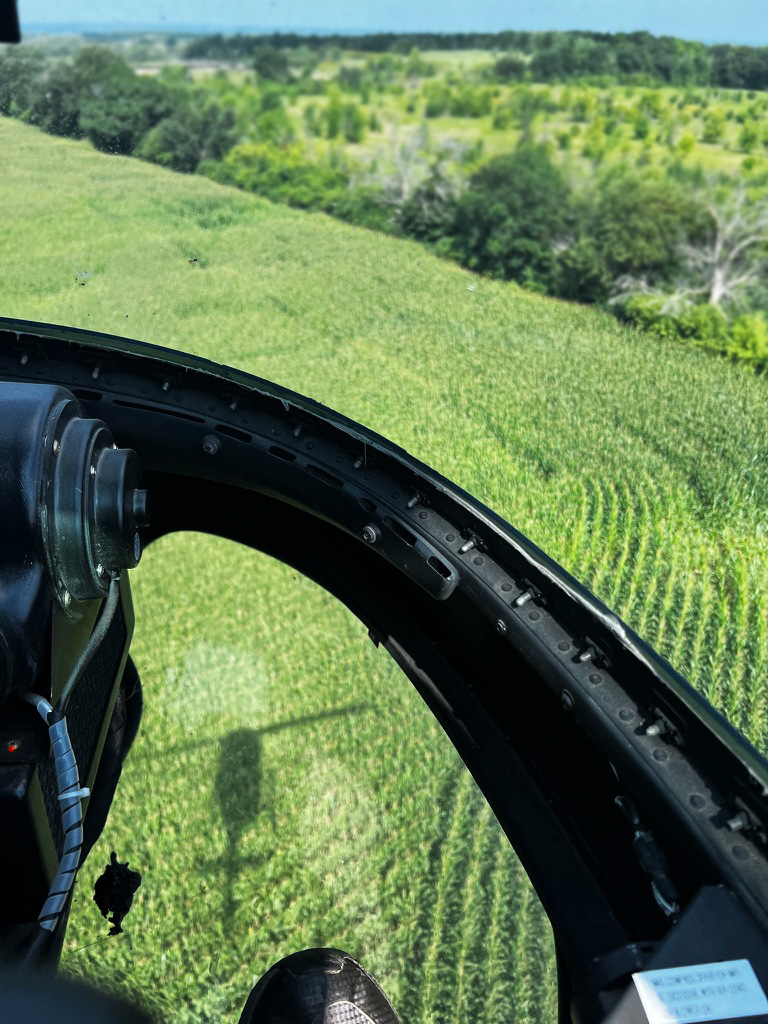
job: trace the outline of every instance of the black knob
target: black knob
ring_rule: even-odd
[[[95,468],[93,495],[94,545],[97,561],[107,569],[132,568],[139,562],[141,550],[137,534],[137,527],[147,525],[147,492],[140,488],[141,478],[138,458],[132,449],[105,448],[101,454]]]
[[[150,521],[149,504],[149,498],[147,490],[135,490],[133,493],[133,518],[137,527],[144,527],[148,525]]]

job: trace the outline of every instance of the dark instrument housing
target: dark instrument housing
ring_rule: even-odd
[[[55,704],[89,640],[114,572],[135,566],[141,555],[140,529],[147,522],[148,506],[135,451],[118,448],[104,422],[90,417],[68,389],[41,382],[0,382],[0,638],[0,818],[4,840],[0,847],[0,921],[10,927],[36,921],[62,852],[63,835],[57,785],[46,724],[21,695],[31,690]],[[127,656],[134,621],[128,579],[120,579],[118,608],[104,639],[87,662],[67,702],[70,737],[83,785],[93,787]],[[88,817],[86,800],[86,827],[91,834],[96,816]]]

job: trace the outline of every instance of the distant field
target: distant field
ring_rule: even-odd
[[[374,90],[361,107],[368,118],[375,116],[381,127],[368,132],[363,143],[347,144],[338,139],[327,142],[327,148],[343,148],[362,161],[375,159],[382,144],[390,143],[393,132],[401,138],[418,125],[428,126],[432,153],[456,138],[471,145],[481,142],[483,159],[515,148],[524,129],[588,174],[598,165],[637,163],[664,166],[676,161],[686,168],[701,167],[704,173],[723,172],[760,178],[768,173],[768,98],[763,93],[699,87],[556,84],[498,84],[481,73],[491,69],[497,56],[485,51],[425,52],[423,59],[436,68],[436,75],[407,77],[402,70],[391,87]],[[440,82],[487,91],[492,99],[490,112],[482,116],[426,116],[428,90]],[[537,97],[541,105],[525,129],[515,112],[507,125],[497,117],[506,106],[517,112],[522,93]],[[301,95],[291,108],[298,138],[306,132],[302,113],[310,106],[323,110],[327,97]],[[324,62],[319,71],[324,79],[333,80],[342,67],[364,67],[364,55],[343,53],[338,60]],[[745,123],[756,128],[755,140],[745,150],[742,138]],[[233,84],[241,86],[251,75],[242,70],[227,72]],[[708,134],[713,117],[719,125],[717,138]],[[358,102],[361,96],[349,91],[344,98]],[[641,109],[648,125],[637,127]],[[324,149],[323,139],[314,138],[313,145]]]
[[[627,330],[608,316],[477,277],[426,254],[422,248],[130,159],[99,155],[87,145],[54,139],[16,121],[0,119],[0,175],[4,189],[0,260],[4,314],[101,330],[183,349],[249,370],[311,396],[382,432],[490,505],[575,574],[666,656],[765,752],[768,746],[768,390],[749,370]],[[133,578],[138,627],[133,653],[145,684],[147,714],[105,833],[81,875],[64,961],[65,969],[141,995],[169,1023],[234,1021],[251,983],[275,959],[305,945],[337,943],[356,955],[378,976],[408,1024],[550,1022],[554,1017],[554,969],[547,925],[522,872],[468,776],[403,677],[368,641],[363,627],[321,590],[278,563],[225,542],[193,535],[169,537],[149,550]],[[88,892],[113,850],[145,874],[125,935],[111,940]]]
[[[428,129],[427,152],[433,155],[456,140],[476,149],[477,155],[464,170],[471,170],[473,162],[515,149],[524,130],[553,149],[577,173],[590,176],[598,166],[635,164],[667,167],[673,162],[688,170],[699,167],[704,175],[721,172],[736,175],[764,187],[768,168],[768,97],[763,93],[705,87],[612,85],[521,83],[500,84],[487,75],[500,55],[481,50],[424,52],[422,58],[436,73],[408,75],[403,69],[392,73],[392,81],[361,93],[359,88],[342,92],[344,101],[358,103],[369,124],[372,117],[378,126],[368,129],[362,142],[347,143],[342,136],[329,140],[320,132],[308,134],[305,113],[310,106],[320,113],[326,108],[329,96],[301,94],[286,97],[296,139],[306,139],[318,155],[345,152],[365,165],[381,160],[383,154],[423,125]],[[198,82],[207,82],[214,92],[240,111],[239,126],[245,137],[259,138],[257,113],[252,109],[255,93],[237,95],[245,84],[253,85],[257,78],[246,62],[236,66],[214,61],[185,61],[189,75]],[[490,111],[482,116],[426,116],[428,90],[440,82],[489,93]],[[343,68],[363,71],[382,55],[343,51],[335,58],[321,61],[313,75],[331,84]],[[522,94],[536,97],[540,106],[525,127],[518,118]],[[745,124],[753,125],[756,133],[752,143],[744,144],[742,136]],[[157,74],[162,62],[137,67],[140,73]],[[508,106],[513,112],[508,124],[497,115]],[[225,73],[227,81],[212,82],[213,77]],[[638,127],[641,111],[648,124]]]

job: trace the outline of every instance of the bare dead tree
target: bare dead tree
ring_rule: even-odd
[[[371,169],[360,177],[360,183],[377,185],[381,188],[386,201],[398,211],[429,175],[431,165],[429,156],[430,146],[428,127],[423,125],[408,133],[399,133],[397,124],[393,122],[390,126],[387,148],[377,150]]]
[[[709,303],[719,308],[739,301],[743,294],[763,277],[768,269],[768,200],[752,204],[743,188],[733,193],[727,203],[719,207],[713,203],[707,204],[707,211],[712,219],[714,230],[707,242],[699,246],[686,245],[681,248],[685,275],[696,282],[690,290],[693,295],[704,295]]]
[[[398,208],[410,199],[414,191],[427,175],[429,164],[427,156],[429,145],[429,137],[427,125],[422,125],[403,137],[398,137],[397,128],[393,124],[390,136],[390,154],[392,173],[388,181],[390,201]]]
[[[702,300],[721,310],[738,306],[753,287],[768,275],[768,199],[752,202],[744,188],[738,188],[724,202],[707,202],[705,209],[712,222],[711,232],[698,244],[685,243],[677,248],[680,261],[679,277],[670,291],[645,278],[621,277],[615,283],[615,293],[612,302],[618,302],[632,294],[651,295],[663,299],[661,313],[673,313]]]

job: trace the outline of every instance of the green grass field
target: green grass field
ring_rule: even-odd
[[[0,263],[4,314],[107,331],[179,348],[247,369],[311,396],[382,432],[490,505],[576,575],[652,643],[765,752],[768,748],[768,390],[748,369],[628,330],[608,316],[473,276],[411,244],[284,208],[199,178],[176,175],[137,161],[100,155],[85,144],[55,139],[17,122],[0,119],[0,177],[4,186]],[[466,772],[405,679],[367,639],[364,628],[326,594],[278,563],[220,540],[178,534],[151,547],[132,576],[138,627],[133,653],[144,682],[147,713],[105,832],[81,874],[63,961],[66,970],[143,997],[161,1020],[174,1023],[234,1020],[253,980],[276,958],[310,944],[339,944],[363,960],[380,979],[408,1024],[547,1022],[554,1018],[554,972],[548,928],[525,877]],[[112,939],[89,894],[113,848],[145,877],[124,935]]]

